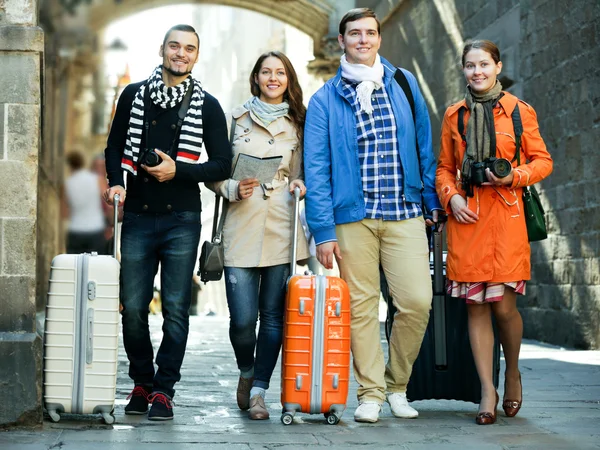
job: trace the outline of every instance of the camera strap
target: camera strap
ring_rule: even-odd
[[[194,82],[193,80],[180,104],[178,112],[178,119],[173,140],[170,147],[168,154],[173,157],[174,156],[173,151],[180,134],[181,128],[189,107],[194,86]],[[148,86],[147,84],[144,93],[144,118],[145,140],[145,146],[149,147],[149,120],[148,115],[150,108],[150,103],[151,101]]]

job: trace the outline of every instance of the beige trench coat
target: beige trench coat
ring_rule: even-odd
[[[259,157],[284,156],[272,183],[267,184],[265,189],[261,186],[257,187],[250,198],[240,201],[237,194],[239,182],[231,179],[215,183],[206,183],[207,187],[230,201],[223,229],[223,242],[226,267],[264,267],[282,264],[289,264],[291,260],[291,247],[292,225],[294,201],[289,192],[289,182],[298,179],[303,180],[303,164],[302,149],[291,121],[287,116],[279,118],[265,128],[261,121],[244,107],[237,107],[231,114],[236,120],[236,128],[232,144],[234,165],[239,152]],[[300,222],[298,222],[298,261],[309,257],[308,245]]]

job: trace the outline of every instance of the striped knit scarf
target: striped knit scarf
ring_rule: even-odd
[[[176,161],[198,164],[203,144],[203,132],[202,109],[205,94],[199,82],[190,76],[177,86],[167,88],[162,79],[162,65],[158,65],[146,83],[141,86],[135,95],[131,110],[129,124],[123,157],[120,167],[137,176],[138,159],[144,123],[144,97],[145,89],[148,88],[150,98],[154,104],[164,109],[171,108],[179,104],[192,83],[193,92],[188,110],[182,125],[178,143]]]

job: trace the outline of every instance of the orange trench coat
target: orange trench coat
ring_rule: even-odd
[[[448,254],[447,261],[447,278],[459,282],[509,282],[530,279],[530,250],[523,211],[522,188],[540,181],[551,173],[553,162],[539,131],[536,114],[533,108],[509,93],[505,92],[493,111],[496,136],[496,157],[502,157],[512,161],[515,155],[516,145],[511,115],[515,107],[519,106],[523,127],[520,156],[521,165],[517,167],[516,160],[512,162],[514,170],[514,180],[511,186],[488,186],[474,187],[474,196],[468,199],[468,208],[478,214],[479,220],[474,224],[460,224],[454,219],[450,205],[450,198],[456,194],[465,195],[460,183],[460,172],[466,148],[458,131],[458,109],[467,104],[464,100],[448,108],[443,119],[440,154],[436,174],[436,188],[440,200],[449,215],[447,227]],[[464,114],[465,134],[470,113],[467,107]]]

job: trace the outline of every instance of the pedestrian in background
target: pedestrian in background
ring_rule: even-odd
[[[113,238],[115,230],[113,206],[112,208],[106,201],[101,201],[105,224],[104,234],[105,244],[105,254],[113,254]],[[90,168],[91,171],[97,174],[101,188],[101,197],[104,198],[104,193],[109,187],[106,171],[105,158],[103,154],[99,154],[92,161]],[[123,207],[120,205],[118,213],[118,222],[122,221],[123,211]]]
[[[449,107],[443,119],[441,145],[436,184],[440,199],[449,214],[447,229],[448,248],[447,265],[448,293],[467,302],[470,342],[482,389],[477,424],[494,424],[499,399],[493,383],[493,352],[494,338],[490,314],[495,316],[506,363],[503,409],[508,417],[516,416],[522,404],[522,385],[518,364],[523,325],[516,303],[517,294],[525,294],[525,282],[530,279],[530,252],[522,200],[523,187],[539,182],[551,173],[553,164],[539,131],[536,114],[533,108],[504,90],[497,78],[502,69],[499,48],[493,43],[484,39],[466,43],[462,55],[462,68],[467,84],[465,99]],[[512,115],[516,107],[523,125],[520,165],[516,163],[516,137]],[[494,157],[505,158],[506,174],[492,171],[490,166],[481,171],[480,165]],[[458,124],[462,113],[466,132],[461,135]]]
[[[261,186],[257,179],[229,180],[207,186],[230,202],[223,230],[225,265],[224,271],[227,299],[230,315],[230,337],[240,372],[237,395],[239,409],[248,410],[250,419],[268,419],[269,415],[264,399],[282,346],[284,307],[287,283],[290,271],[293,211],[294,201],[292,195],[294,188],[298,187],[303,198],[306,192],[303,180],[303,153],[302,140],[305,115],[301,88],[295,71],[289,59],[281,52],[273,51],[260,55],[250,74],[250,89],[253,96],[243,105],[232,111],[235,127],[232,144],[234,159],[241,153],[259,157],[281,156],[282,160],[272,181]],[[298,260],[310,256],[304,234],[299,232]],[[260,322],[257,339],[256,324],[260,316]]]
[[[348,283],[351,300],[351,344],[359,405],[353,417],[357,422],[377,422],[383,402],[387,400],[395,417],[415,418],[419,413],[407,403],[406,391],[414,362],[418,354],[428,322],[432,298],[428,246],[422,201],[436,222],[440,206],[435,189],[435,160],[432,149],[430,121],[426,105],[414,76],[406,70],[397,68],[378,54],[381,42],[380,22],[370,8],[357,8],[346,13],[340,22],[338,41],[343,51],[340,70],[311,99],[308,107],[305,131],[305,166],[307,187],[306,218],[317,247],[317,259],[327,269],[332,269],[335,254],[342,278]],[[390,339],[389,359],[386,367],[382,349],[378,308],[380,297],[380,263],[385,274],[397,310]],[[397,69],[406,80],[415,99],[415,118],[405,94],[395,78]]]
[[[74,254],[86,252],[96,252],[100,254],[106,254],[107,249],[105,243],[104,233],[105,229],[105,219],[101,197],[104,185],[96,174],[86,168],[84,156],[80,152],[74,151],[67,155],[66,160],[71,172],[70,176],[66,179],[63,191],[62,206],[62,217],[69,220],[66,243],[67,253]]]

